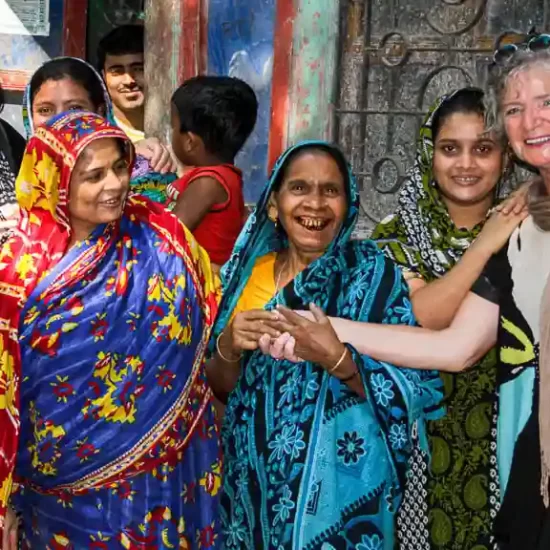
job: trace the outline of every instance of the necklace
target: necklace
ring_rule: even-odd
[[[277,295],[279,291],[279,288],[283,273],[287,266],[288,262],[288,258],[287,258],[281,267],[281,268],[277,277],[276,282],[275,291],[275,295]]]

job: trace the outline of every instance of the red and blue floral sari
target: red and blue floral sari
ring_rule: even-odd
[[[37,132],[28,145],[17,185],[17,196],[24,213],[18,230],[0,252],[0,411],[2,423],[9,412],[14,419],[2,442],[9,453],[0,464],[0,487],[4,488],[4,505],[11,484],[14,444],[18,441],[11,503],[23,519],[24,544],[29,548],[120,549],[218,548],[218,503],[221,465],[217,425],[210,391],[205,376],[203,357],[217,309],[217,294],[207,256],[177,219],[144,197],[129,197],[121,220],[97,227],[88,239],[67,250],[70,234],[68,203],[70,176],[80,153],[95,139],[114,138],[125,142],[130,163],[133,149],[123,132],[95,114],[73,113],[59,116]],[[2,374],[10,393],[2,390]]]

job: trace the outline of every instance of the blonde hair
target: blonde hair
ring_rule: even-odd
[[[486,111],[485,115],[487,128],[495,132],[499,135],[505,137],[504,117],[502,111],[502,102],[509,80],[524,71],[540,67],[550,72],[550,48],[532,51],[520,45],[518,49],[506,63],[493,65],[490,72],[487,92],[485,97]],[[529,197],[529,211],[535,223],[541,230],[550,231],[550,196],[541,181],[531,186]]]

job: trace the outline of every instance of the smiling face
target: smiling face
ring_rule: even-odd
[[[60,80],[47,80],[40,87],[34,96],[32,104],[32,119],[34,128],[45,124],[50,118],[61,113],[72,110],[83,110],[93,112],[101,111],[93,104],[89,94],[82,85],[68,77]]]
[[[296,249],[298,253],[312,255],[323,255],[338,233],[346,216],[348,206],[345,179],[338,164],[330,154],[321,150],[307,150],[294,157],[285,171],[280,188],[274,195],[274,202],[279,220],[288,237],[290,246]]]
[[[507,136],[511,146],[519,158],[532,166],[545,172],[550,170],[550,66],[546,64],[538,64],[510,76],[507,81],[501,105],[501,110]]]
[[[104,67],[104,75],[107,88],[115,109],[124,113],[143,109],[145,100],[144,54],[140,53],[131,53],[122,55],[107,55]]]
[[[484,122],[482,117],[476,113],[463,113],[457,112],[446,118],[440,128],[435,140],[433,163],[433,175],[445,201],[464,206],[492,200],[492,194],[502,174],[503,168],[503,149],[493,136],[485,134]]]
[[[90,234],[96,226],[114,221],[121,217],[126,197],[128,192],[130,176],[128,162],[118,142],[111,138],[93,140],[79,157],[71,176],[69,195],[69,211],[71,226],[78,241]]]

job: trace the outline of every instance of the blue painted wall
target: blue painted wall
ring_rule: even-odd
[[[267,162],[271,108],[271,89],[273,58],[273,49],[275,17],[275,0],[210,0],[208,12],[208,70],[210,74],[219,74],[235,76],[244,80],[255,90],[259,101],[259,113],[255,130],[237,159],[237,165],[244,171],[244,186],[245,202],[250,203],[256,202],[265,184],[267,175]]]
[[[36,36],[25,36],[0,34],[0,69],[7,70],[34,70],[46,60],[52,57],[56,57],[62,53],[63,15],[64,0],[50,0],[50,34],[48,37]]]

